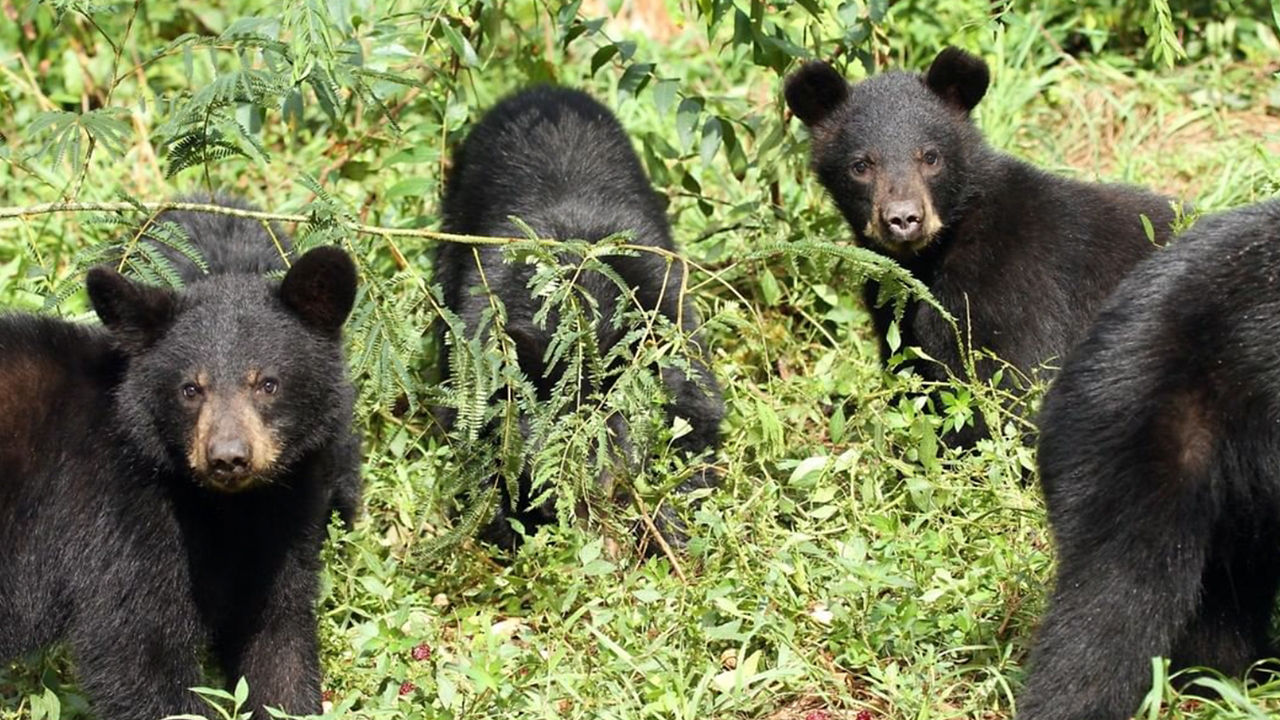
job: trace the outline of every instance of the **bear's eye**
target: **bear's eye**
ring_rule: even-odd
[[[864,175],[870,168],[870,163],[864,159],[857,159],[853,161],[851,168],[855,175]]]
[[[935,165],[940,159],[937,151],[933,150],[928,150],[923,155],[923,161],[929,165]]]
[[[275,378],[267,378],[262,381],[259,387],[262,392],[269,395],[277,393],[279,383]]]
[[[190,400],[195,399],[201,395],[202,389],[197,384],[188,382],[181,386],[181,392],[184,398]]]

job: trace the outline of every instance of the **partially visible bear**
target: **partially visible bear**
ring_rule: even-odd
[[[1059,558],[1056,586],[1031,659],[1031,673],[1018,705],[1019,720],[1123,720],[1136,711],[1151,683],[1151,657],[1170,657],[1174,669],[1203,665],[1238,677],[1257,660],[1278,657],[1270,632],[1280,580],[1280,283],[1280,199],[1200,219],[1169,248],[1139,265],[1113,293],[1088,335],[1070,355],[1043,401],[1039,454],[1040,476]]]
[[[456,154],[443,194],[444,229],[450,233],[521,238],[525,232],[510,217],[521,219],[541,237],[594,241],[631,230],[634,244],[675,251],[661,197],[653,190],[623,128],[608,109],[581,91],[543,86],[516,93],[495,104],[472,129]],[[443,243],[436,258],[435,275],[442,285],[445,304],[475,333],[490,303],[486,286],[500,299],[506,310],[505,331],[515,342],[521,370],[535,386],[545,401],[561,377],[562,367],[547,365],[546,353],[558,321],[554,313],[543,327],[534,319],[543,302],[530,293],[533,265],[507,262],[498,247]],[[661,370],[668,397],[667,413],[688,420],[691,430],[674,443],[690,459],[708,458],[718,446],[723,407],[719,389],[696,344],[689,362],[693,376],[672,367]],[[654,253],[639,252],[629,256],[613,256],[604,260],[632,291],[641,308],[658,311],[693,336],[700,322],[689,298],[683,294],[685,267]],[[555,518],[551,502],[531,507],[529,469],[521,470],[518,498],[508,497],[506,483],[498,483],[504,497],[496,517],[483,534],[486,539],[510,548],[519,541],[507,518],[514,518],[530,530]],[[620,307],[620,287],[600,273],[587,271],[577,281],[590,296],[599,315],[594,339],[603,357],[634,328],[614,322]],[[717,479],[712,468],[703,467],[681,486],[684,491],[713,485]],[[683,541],[683,531],[677,518],[667,515],[659,520],[662,532],[673,544]],[[615,448],[627,446],[626,429],[620,421],[609,426]],[[442,341],[442,367],[448,372],[450,348]],[[582,387],[582,396],[607,388]],[[521,431],[528,433],[528,422],[521,418]]]
[[[322,246],[298,258],[280,281],[233,270],[204,277],[180,292],[145,286],[102,266],[88,272],[89,299],[106,329],[22,314],[0,316],[0,659],[66,640],[83,688],[99,718],[148,720],[202,709],[188,688],[202,684],[201,662],[207,651],[230,682],[243,675],[250,682],[250,705],[260,717],[266,704],[300,715],[321,710],[315,610],[321,547],[337,484],[359,472],[351,449],[353,390],[346,378],[340,331],[355,299],[356,277],[353,261],[338,248]],[[199,246],[248,244],[261,229],[256,221],[201,218],[170,212]]]
[[[784,97],[794,114],[810,128],[813,168],[855,233],[858,243],[895,259],[929,288],[936,299],[958,322],[962,338],[976,350],[987,350],[1028,376],[1047,361],[1060,360],[1082,336],[1107,294],[1134,264],[1169,239],[1174,214],[1170,199],[1130,187],[1080,182],[1052,175],[989,147],[968,115],[988,89],[989,71],[983,60],[952,47],[941,51],[925,74],[888,72],[852,85],[824,62],[810,62],[787,78]],[[947,380],[947,370],[961,378],[968,377],[954,330],[935,309],[922,302],[911,302],[901,322],[902,346],[917,346],[946,367],[922,361],[914,366],[928,380]],[[894,317],[892,306],[876,307],[878,283],[868,282],[863,293],[887,358],[886,330]],[[957,444],[970,445],[985,432],[981,423],[952,437]],[[1001,364],[980,357],[975,364],[979,379],[988,380]],[[1154,245],[1143,226],[1144,215],[1154,231]],[[1018,383],[1006,372],[1006,386],[1016,388]]]

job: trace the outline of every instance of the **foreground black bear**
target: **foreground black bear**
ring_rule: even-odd
[[[320,712],[320,679],[314,614],[321,547],[334,494],[358,472],[351,430],[353,396],[342,359],[341,328],[354,300],[356,275],[350,258],[337,248],[318,248],[298,258],[280,282],[237,271],[207,276],[180,292],[140,285],[105,267],[89,271],[87,292],[106,330],[38,316],[0,315],[0,659],[62,641],[69,643],[80,681],[98,718],[146,720],[201,708],[188,688],[201,684],[201,661],[207,650],[228,679],[248,678],[253,708],[276,705],[296,714]],[[169,214],[186,226],[197,245],[248,243],[261,230],[253,220],[203,220],[193,215]]]
[[[230,274],[265,275],[287,271],[286,259],[293,251],[291,238],[277,227],[237,216],[193,211],[172,210],[162,213],[142,234],[142,238],[163,254],[186,286],[208,279]],[[362,505],[362,479],[359,473],[360,443],[358,435],[348,428],[345,442],[334,438],[333,456],[346,458],[332,465],[335,475],[330,486],[333,492],[332,505],[348,528],[352,527]],[[236,196],[190,196],[181,200],[247,210],[255,209]],[[176,247],[185,241],[205,263],[203,268]],[[180,227],[182,233],[176,237],[166,226],[171,223]]]
[[[1169,657],[1175,667],[1208,666],[1237,676],[1256,660],[1276,656],[1267,634],[1280,580],[1280,367],[1280,200],[1203,218],[1168,249],[1140,265],[1118,286],[1084,341],[1070,355],[1043,402],[1039,456],[1042,485],[1059,556],[1056,589],[1041,627],[1018,717],[1024,720],[1118,720],[1132,715],[1150,685],[1152,656]]]
[[[784,91],[789,108],[810,128],[813,167],[855,233],[858,243],[895,259],[927,286],[942,306],[959,321],[961,336],[975,350],[987,350],[1028,376],[1048,360],[1060,359],[1081,337],[1106,295],[1135,263],[1153,250],[1141,217],[1151,222],[1157,244],[1168,240],[1173,213],[1168,199],[1129,187],[1079,182],[1055,176],[990,148],[968,116],[987,90],[990,71],[982,60],[952,47],[941,52],[924,75],[890,71],[852,86],[825,62],[810,62],[789,77]],[[909,303],[901,324],[902,346],[917,346],[944,366],[922,362],[915,366],[928,381],[968,376],[954,330],[935,309],[922,302]],[[880,287],[869,281],[863,293],[880,337],[882,357],[889,356],[885,333],[894,316],[892,307],[874,307]],[[1002,365],[980,357],[975,366],[980,379],[986,380]],[[966,446],[984,431],[980,427],[957,434],[955,441]]]
[[[541,237],[595,241],[626,231],[633,232],[632,244],[675,250],[661,198],[650,185],[625,132],[609,110],[583,92],[545,86],[520,92],[497,103],[471,130],[456,155],[443,195],[444,228],[451,233],[507,237],[525,234],[509,217],[518,217]],[[542,327],[534,320],[542,301],[531,296],[529,282],[535,268],[528,264],[507,262],[498,248],[446,243],[440,246],[435,268],[447,306],[474,330],[491,304],[483,289],[491,288],[506,308],[506,332],[515,342],[521,370],[535,385],[544,401],[560,378],[560,368],[547,366],[545,355],[556,326],[555,315]],[[693,459],[704,456],[717,447],[723,407],[716,381],[701,360],[693,358],[694,377],[667,367],[661,374],[669,395],[668,414],[688,420],[692,431],[676,440],[676,447]],[[684,267],[655,254],[642,252],[633,256],[608,258],[607,263],[631,290],[642,308],[660,312],[691,335],[698,325],[697,315],[683,291]],[[511,548],[518,540],[507,519],[513,518],[529,529],[554,519],[550,501],[531,508],[528,468],[521,473],[518,499],[507,497],[506,483],[500,483],[504,496],[497,516],[484,533],[487,539]],[[596,327],[596,340],[602,356],[632,329],[611,322],[619,308],[619,286],[594,271],[581,277],[578,285],[591,294],[600,317]],[[714,472],[704,467],[680,487],[683,491],[714,484]],[[679,523],[668,515],[662,528],[669,541],[681,541]],[[625,429],[613,423],[614,443],[626,446]],[[449,348],[442,344],[447,369]],[[583,387],[584,395],[599,388]]]

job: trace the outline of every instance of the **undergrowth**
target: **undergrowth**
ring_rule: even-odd
[[[157,284],[177,279],[142,234],[184,251],[181,232],[149,221],[168,198],[222,191],[245,195],[303,247],[338,242],[359,261],[362,289],[346,335],[365,439],[366,513],[352,533],[331,529],[320,617],[327,707],[336,718],[1009,718],[1052,573],[1052,554],[1023,421],[1005,415],[996,390],[957,382],[931,407],[920,378],[881,366],[859,286],[866,277],[883,281],[896,303],[923,292],[893,264],[858,248],[807,167],[807,137],[785,114],[780,79],[800,58],[832,58],[853,80],[885,67],[923,68],[946,43],[978,51],[993,65],[993,86],[975,116],[992,144],[1064,175],[1144,184],[1214,210],[1270,196],[1280,183],[1276,21],[1267,2],[1094,0],[1035,4],[919,0],[639,2],[347,2],[237,0],[198,10],[177,2],[0,1],[0,205],[18,210],[0,214],[0,304],[87,321],[83,270],[107,258]],[[440,188],[452,148],[484,109],[508,91],[539,81],[584,87],[616,110],[668,206],[710,359],[727,401],[718,489],[690,503],[668,492],[690,469],[661,450],[680,430],[655,414],[655,366],[681,363],[688,338],[654,317],[637,317],[635,342],[604,359],[584,338],[595,316],[571,288],[579,272],[607,270],[603,256],[639,252],[622,237],[595,249],[561,238],[451,238],[461,242],[503,242],[511,256],[539,267],[535,288],[564,319],[556,350],[580,375],[609,380],[611,392],[581,403],[570,386],[539,403],[499,331],[483,343],[454,337],[453,383],[440,384],[438,328],[457,325],[441,307],[431,270]],[[489,511],[488,476],[528,461],[562,506],[562,520],[508,555],[470,539]],[[56,649],[0,667],[0,718],[78,718],[86,709],[65,650]],[[1218,678],[1218,700],[1192,700],[1173,691],[1158,664],[1144,718],[1260,718],[1280,712],[1280,681],[1248,687]],[[618,506],[598,496],[601,433],[614,413],[643,428],[654,459],[631,478],[642,504]],[[686,551],[642,561],[631,540],[636,518],[670,501],[688,514],[693,537]],[[982,412],[999,432],[966,454],[944,447],[939,435]],[[532,416],[538,442],[494,446],[480,430],[523,412]],[[236,694],[211,695],[210,718],[235,712]],[[461,418],[451,434],[440,430],[441,407]]]

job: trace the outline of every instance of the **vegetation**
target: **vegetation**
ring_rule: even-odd
[[[326,697],[333,716],[372,718],[1009,718],[1052,577],[1052,551],[1021,422],[1003,415],[992,388],[958,383],[929,408],[913,375],[882,369],[859,289],[864,276],[888,280],[893,303],[917,291],[895,266],[849,244],[847,229],[807,168],[807,136],[784,112],[780,79],[800,58],[833,58],[853,79],[886,67],[923,68],[946,43],[978,51],[993,65],[994,85],[976,115],[991,144],[1064,174],[1144,184],[1214,210],[1273,195],[1280,185],[1279,5],[1255,0],[1096,0],[1026,3],[955,0],[638,1],[352,0],[234,0],[213,4],[95,0],[0,0],[0,262],[0,305],[88,320],[82,271],[108,256],[157,283],[173,274],[130,230],[171,196],[221,190],[245,195],[295,233],[299,245],[340,242],[360,261],[363,290],[347,334],[366,440],[367,513],[353,533],[332,529],[321,610]],[[655,453],[678,429],[654,424],[652,363],[679,363],[675,332],[651,321],[622,371],[610,371],[569,331],[559,351],[587,373],[619,372],[614,392],[585,409],[563,400],[534,405],[498,341],[460,351],[455,385],[438,384],[432,260],[441,183],[452,147],[484,108],[515,87],[550,81],[585,88],[617,109],[657,187],[666,193],[729,412],[718,459],[724,486],[692,506],[665,493],[688,469],[662,456],[630,478],[643,502],[622,509],[598,496],[593,442],[610,411],[647,423]],[[560,497],[564,519],[509,555],[470,540],[492,497],[476,492],[495,463],[518,468],[520,448],[496,459],[476,428],[518,406],[535,414],[542,444],[525,450],[544,488]],[[65,650],[0,665],[0,718],[69,719],[86,711]],[[1280,712],[1280,678],[1260,686],[1212,677],[1217,699],[1196,701],[1174,693],[1158,663],[1145,718],[1264,718]],[[495,240],[538,265],[548,303],[593,320],[564,288],[580,267],[598,267],[601,252],[630,252],[622,238],[605,250],[526,239]],[[634,521],[661,501],[681,504],[695,536],[685,552],[643,560],[631,540]],[[938,443],[944,423],[963,422],[984,411],[1003,432],[965,454]],[[442,433],[431,409],[456,407],[465,419],[451,436]],[[235,696],[211,692],[210,718],[234,715]],[[503,387],[513,406],[479,403]]]

